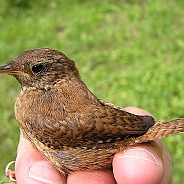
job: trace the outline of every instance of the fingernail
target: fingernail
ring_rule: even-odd
[[[156,165],[161,165],[161,164],[156,158],[153,154],[146,149],[142,148],[132,148],[127,150],[122,154],[121,158],[125,158],[138,159],[145,161],[150,162]]]
[[[47,162],[45,161],[41,161],[43,162],[36,162],[31,164],[30,167],[29,173],[29,177],[45,183],[48,184],[60,184],[64,183],[61,181],[63,180],[59,172],[60,171],[58,171],[51,165]]]

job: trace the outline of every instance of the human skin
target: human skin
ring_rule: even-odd
[[[126,148],[122,151],[115,154],[112,165],[113,167],[113,171],[96,170],[92,171],[76,171],[71,174],[66,178],[57,170],[52,166],[48,162],[41,153],[32,146],[28,140],[26,140],[21,134],[19,144],[17,152],[16,165],[15,163],[16,176],[17,184],[47,184],[45,183],[54,184],[103,184],[101,183],[110,184],[136,184],[172,184],[172,159],[170,154],[167,149],[162,143],[160,139],[146,143],[138,144],[130,148]],[[125,110],[136,114],[143,115],[151,115],[150,113],[144,110],[138,108],[132,107],[128,107],[123,110]]]

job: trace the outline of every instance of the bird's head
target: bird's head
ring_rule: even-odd
[[[21,54],[10,63],[5,66],[0,66],[0,74],[4,74],[4,73],[12,75],[19,81],[23,88],[24,87],[35,87],[43,89],[47,89],[46,90],[50,88],[59,81],[63,79],[70,80],[70,77],[73,76],[80,78],[79,73],[75,65],[74,61],[71,60],[62,53],[56,50],[52,49],[42,48],[44,49],[39,49],[26,51]]]

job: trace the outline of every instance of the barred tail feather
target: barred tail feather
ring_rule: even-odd
[[[157,122],[154,126],[150,127],[147,133],[143,135],[138,137],[135,139],[135,143],[147,142],[153,140],[157,138],[161,138],[165,137],[169,135],[176,134],[184,132],[184,118],[180,118],[180,119],[171,120],[167,122]]]

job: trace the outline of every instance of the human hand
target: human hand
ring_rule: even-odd
[[[148,184],[172,184],[172,160],[170,154],[166,148],[159,139],[146,143],[138,144],[132,147],[127,148],[123,151],[115,154],[113,161],[113,172],[109,171],[100,170],[88,171],[76,171],[71,174],[66,178],[63,175],[47,162],[43,155],[37,150],[33,148],[29,141],[22,137],[21,134],[17,153],[16,166],[15,164],[16,176],[17,184],[41,184],[45,183],[54,184],[77,184],[82,184],[89,183],[102,184],[100,183],[113,184],[117,183],[120,184]],[[137,114],[142,115],[151,115],[146,111],[133,107],[128,107],[124,110]]]

